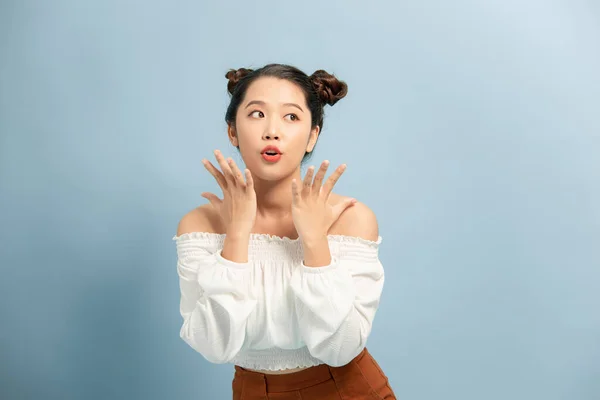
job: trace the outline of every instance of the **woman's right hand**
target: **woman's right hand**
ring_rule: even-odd
[[[209,161],[203,158],[202,162],[206,168],[216,180],[223,193],[223,199],[218,198],[215,194],[208,192],[204,192],[200,195],[207,199],[218,212],[221,217],[227,235],[236,233],[249,234],[253,228],[256,219],[257,205],[255,192],[251,172],[246,168],[244,172],[246,180],[234,161],[230,157],[226,160],[219,150],[214,151],[217,161],[221,168],[222,172]]]

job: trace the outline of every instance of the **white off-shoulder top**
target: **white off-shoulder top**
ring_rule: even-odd
[[[225,234],[201,232],[192,232],[173,237],[176,244],[178,260],[177,265],[181,293],[180,312],[184,320],[179,335],[186,343],[212,363],[231,363],[248,369],[277,370],[320,365],[341,366],[350,362],[365,347],[379,303],[384,283],[384,271],[377,253],[382,239],[371,241],[354,236],[328,235],[332,262],[329,266],[308,267],[303,264],[302,240],[261,234],[250,234],[248,263],[236,263],[221,256]]]

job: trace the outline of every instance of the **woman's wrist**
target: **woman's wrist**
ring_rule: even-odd
[[[308,267],[322,267],[331,264],[332,259],[329,246],[327,235],[321,235],[323,236],[309,239],[303,239],[304,265]]]
[[[250,232],[236,231],[232,233],[227,232],[224,241],[224,245],[221,254],[224,259],[238,263],[248,263],[248,255]]]

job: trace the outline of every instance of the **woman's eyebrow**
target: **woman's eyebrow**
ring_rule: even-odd
[[[247,108],[254,104],[259,105],[265,106],[266,104],[265,102],[258,100],[252,100],[244,107]],[[294,103],[284,103],[281,105],[286,106],[290,106],[298,108],[300,111],[304,112],[302,108],[298,105]]]

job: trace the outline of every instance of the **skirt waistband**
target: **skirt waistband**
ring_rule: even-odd
[[[344,367],[332,367],[325,364],[321,364],[303,370],[287,374],[267,374],[248,370],[235,364],[235,373],[244,376],[244,379],[249,379],[253,381],[266,383],[269,392],[273,392],[297,390],[324,382],[332,378],[331,369],[340,368]],[[366,347],[350,362],[355,362],[359,361],[363,358],[367,351]]]

